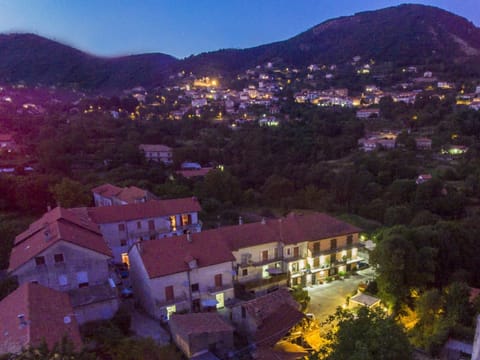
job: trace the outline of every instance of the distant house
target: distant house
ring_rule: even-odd
[[[217,354],[222,358],[226,358],[229,351],[233,349],[233,336],[234,328],[230,325],[226,323],[218,313],[192,313],[188,314],[173,314],[170,319],[169,325],[173,340],[186,356],[190,358],[210,352]]]
[[[177,169],[176,174],[180,175],[188,179],[194,178],[205,177],[210,171],[214,169],[213,167],[203,167],[205,168],[196,169],[192,169],[178,170]]]
[[[79,215],[70,210],[58,207],[43,215],[40,219],[31,224],[27,230],[17,236],[11,253],[8,271],[12,276],[16,276],[20,284],[32,282],[63,292],[68,292],[72,299],[76,300],[74,306],[79,308],[77,320],[80,324],[87,321],[112,317],[118,308],[118,301],[116,291],[109,284],[110,273],[108,265],[112,255],[96,225],[87,218]]]
[[[366,109],[359,109],[356,114],[356,116],[358,119],[362,119],[375,118],[380,116],[380,109],[374,108],[370,108]]]
[[[422,137],[420,138],[415,138],[416,148],[420,150],[429,150],[431,149],[432,141],[431,139]]]
[[[424,183],[432,179],[432,175],[430,174],[422,174],[418,176],[416,180],[416,184],[419,185]]]
[[[173,150],[169,146],[158,144],[141,144],[139,147],[141,151],[143,151],[147,160],[161,162],[167,165],[173,164]]]
[[[192,233],[201,231],[201,223],[198,217],[198,212],[202,210],[197,198],[190,198],[159,200],[153,200],[143,203],[136,203],[119,206],[109,206],[75,209],[76,212],[81,212],[98,226],[106,243],[113,253],[114,261],[118,263],[128,263],[128,249],[136,242],[140,240],[154,240],[190,232]]]
[[[1,334],[0,341],[0,355],[8,353],[19,353],[25,348],[38,346],[45,342],[50,350],[66,336],[70,339],[77,350],[81,349],[82,343],[77,320],[68,295],[64,293],[40,285],[26,282],[0,302],[0,330]]]
[[[272,347],[288,333],[292,327],[304,318],[304,314],[299,310],[299,306],[291,296],[287,289],[282,288],[278,290],[252,300],[239,303],[232,307],[232,321],[238,332],[247,338],[250,343],[254,343],[258,347]]]
[[[396,139],[381,139],[377,140],[377,145],[381,146],[384,149],[394,149],[396,146]]]
[[[227,245],[214,237],[200,238],[202,232],[178,237],[167,238],[160,241],[142,241],[135,244],[130,250],[129,254],[131,269],[130,274],[136,299],[150,315],[158,319],[167,320],[172,313],[186,311],[198,312],[212,308],[223,308],[227,300],[234,298],[233,281],[233,264],[234,258]]]
[[[94,188],[91,190],[94,197],[95,206],[99,207],[102,206],[123,205],[137,203],[142,203],[151,200],[157,199],[157,197],[150,192],[134,186],[122,188],[107,183]]]

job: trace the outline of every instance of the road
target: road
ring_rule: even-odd
[[[311,299],[306,312],[314,314],[317,321],[324,321],[329,315],[333,314],[338,306],[342,306],[345,302],[347,296],[351,296],[355,294],[359,284],[367,280],[371,280],[375,277],[373,269],[369,268],[370,269],[361,270],[356,274],[347,279],[341,280],[336,280],[329,283],[325,283],[321,285],[317,285],[306,288],[308,291]]]

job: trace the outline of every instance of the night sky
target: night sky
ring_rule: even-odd
[[[93,54],[105,56],[112,56],[148,52],[163,52],[180,58],[201,52],[217,50],[221,48],[244,48],[287,39],[311,27],[331,18],[352,15],[357,12],[397,5],[403,1],[384,0],[353,1],[349,0],[133,0],[0,0],[0,32],[30,32],[57,40]],[[476,26],[480,26],[480,15],[479,0],[432,0],[430,1],[408,1],[412,3],[420,3],[439,7],[464,17],[473,22]]]

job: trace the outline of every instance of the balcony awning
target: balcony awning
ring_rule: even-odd
[[[201,301],[201,305],[204,307],[215,307],[218,303],[219,302],[215,299],[202,299]]]

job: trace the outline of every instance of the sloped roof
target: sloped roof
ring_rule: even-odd
[[[223,320],[221,316],[217,313],[191,313],[187,314],[172,314],[170,321],[170,323],[175,325],[179,330],[180,328],[182,334],[196,334],[220,332],[231,331],[233,334],[234,328]]]
[[[172,148],[168,146],[160,144],[142,144],[138,147],[142,150],[146,152],[168,152],[172,151]]]
[[[190,269],[189,264],[192,260],[196,260],[198,268],[219,264],[235,260],[235,259],[226,243],[220,242],[215,238],[202,237],[201,240],[193,235],[202,234],[196,233],[192,235],[192,242],[187,240],[187,236],[179,236],[149,241],[144,241],[137,245],[149,278],[154,278],[186,271]]]
[[[193,169],[177,170],[176,173],[188,179],[196,177],[203,177],[207,175],[214,168],[210,167],[204,167],[206,168],[197,169]]]
[[[0,302],[0,335],[0,353],[17,352],[23,347],[28,345],[35,346],[45,340],[50,349],[66,335],[70,338],[77,349],[81,347],[82,343],[78,326],[68,295],[40,285],[31,283],[25,283]],[[18,315],[23,315],[23,322],[22,319]]]
[[[80,216],[69,210],[57,207],[44,215],[44,216],[30,225],[29,229],[17,236],[10,257],[9,271],[13,271],[54,244],[63,241],[112,257],[111,251],[106,244],[96,225],[89,220]]]
[[[91,191],[105,197],[110,197],[115,196],[121,192],[122,188],[116,186],[111,184],[107,183],[94,188]]]
[[[254,336],[255,343],[259,346],[272,346],[277,342],[296,324],[305,316],[299,309],[299,304],[293,299],[288,290],[283,287],[273,292],[249,301],[247,301],[235,306],[242,306],[249,315],[253,318],[257,325],[257,330]]]
[[[137,200],[147,197],[153,198],[153,194],[150,194],[150,197],[148,191],[135,186],[125,187],[124,188],[120,187],[107,183],[94,188],[91,191],[104,197],[112,198],[113,197],[117,198],[128,203],[133,203]]]
[[[203,231],[199,233],[192,234],[192,238],[201,240],[207,238],[213,238],[220,242],[228,243],[229,247],[233,251],[252,246],[275,242],[282,242],[285,244],[295,244],[306,241],[312,241],[360,232],[361,229],[343,221],[322,213],[314,213],[305,215],[298,215],[292,214],[284,218],[267,220],[260,222],[223,227],[216,229]]]
[[[198,212],[202,210],[197,199],[192,197],[187,198],[162,200],[152,200],[145,203],[139,203],[122,205],[87,208],[88,215],[96,224],[101,224],[155,217],[180,214],[190,212]]]

